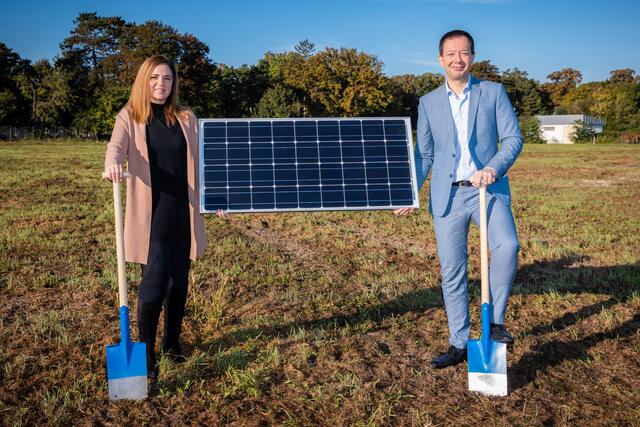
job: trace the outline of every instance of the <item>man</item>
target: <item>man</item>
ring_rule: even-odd
[[[417,132],[416,163],[419,189],[431,169],[430,202],[441,265],[442,289],[450,334],[448,351],[433,359],[431,365],[437,369],[457,364],[466,359],[466,348],[470,330],[467,270],[467,248],[469,225],[471,221],[479,225],[479,186],[487,186],[488,222],[488,238],[491,255],[490,272],[490,288],[494,308],[491,327],[492,340],[508,344],[513,343],[513,338],[503,326],[508,297],[516,274],[519,245],[514,221],[510,206],[510,192],[507,173],[522,149],[523,140],[515,113],[502,85],[474,78],[469,72],[474,60],[474,40],[468,32],[454,29],[441,37],[439,48],[439,60],[445,72],[446,78],[445,84],[420,98]],[[412,213],[412,207],[395,210],[396,216]]]

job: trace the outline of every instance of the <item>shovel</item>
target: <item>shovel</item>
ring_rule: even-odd
[[[486,189],[483,185],[480,189],[480,228],[481,250],[481,308],[482,334],[480,340],[469,340],[467,344],[468,360],[468,372],[469,390],[479,392],[486,395],[507,396],[507,366],[506,355],[507,351],[506,344],[497,342],[491,339],[491,329],[490,324],[492,317],[493,308],[490,297],[488,258],[487,215]]]
[[[124,246],[124,233],[122,221],[120,182],[113,182],[115,223],[118,271],[120,334],[121,340],[119,344],[110,345],[106,347],[106,361],[109,395],[109,400],[132,399],[138,400],[146,398],[148,393],[147,382],[146,343],[133,343],[130,338],[129,312],[128,305],[128,287],[126,278]],[[125,173],[126,178],[129,173]]]

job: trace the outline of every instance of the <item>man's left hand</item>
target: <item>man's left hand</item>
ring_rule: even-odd
[[[496,171],[491,168],[485,168],[481,170],[474,173],[470,180],[473,186],[477,188],[482,186],[486,187],[492,184],[496,181],[496,175],[497,177]]]

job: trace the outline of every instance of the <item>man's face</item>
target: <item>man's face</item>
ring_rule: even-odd
[[[439,58],[440,63],[444,69],[446,75],[449,80],[460,81],[465,81],[468,77],[470,68],[474,60],[474,54],[471,53],[471,45],[469,40],[463,36],[449,38],[444,42],[442,55]]]

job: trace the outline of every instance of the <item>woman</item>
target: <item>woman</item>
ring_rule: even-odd
[[[207,246],[203,218],[198,209],[198,122],[194,113],[178,104],[178,77],[173,63],[164,56],[156,55],[145,60],[138,72],[127,104],[118,114],[107,150],[105,161],[105,175],[109,180],[118,182],[123,179],[123,163],[127,160],[129,172],[125,218],[125,261],[142,264],[142,279],[138,290],[137,321],[140,341],[147,344],[148,377],[154,379],[158,373],[155,349],[155,337],[161,309],[164,303],[164,330],[162,350],[176,358],[182,358],[180,335],[186,300],[190,262],[202,253]],[[218,216],[227,216],[220,211]]]

